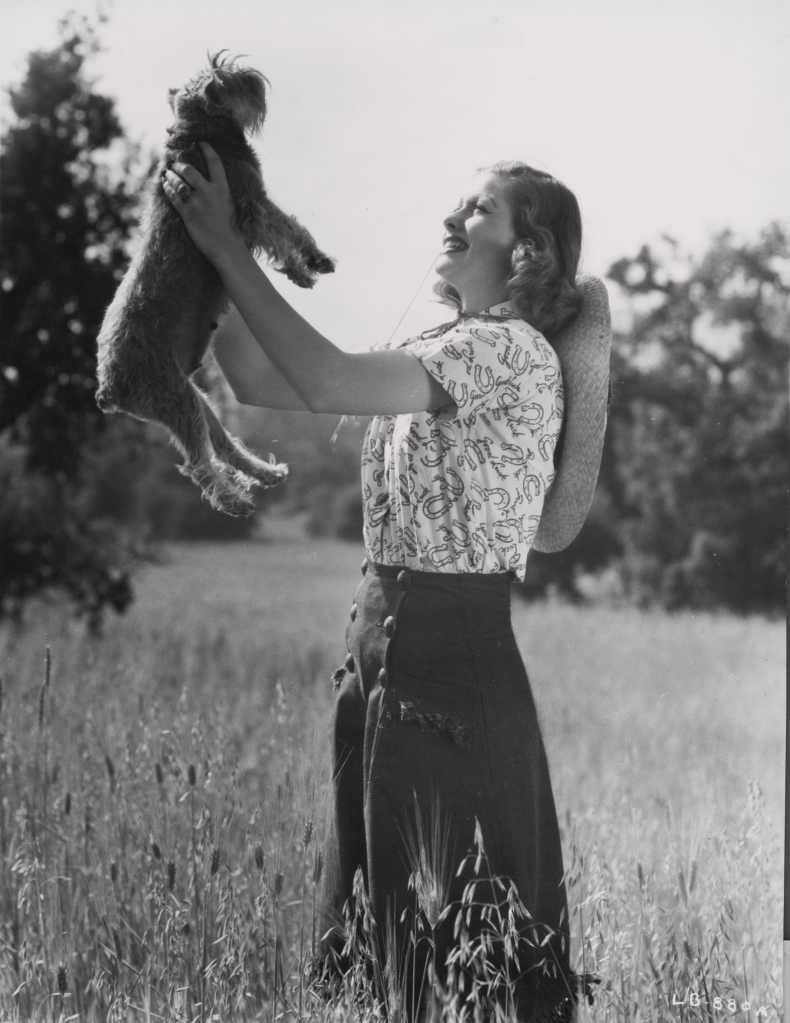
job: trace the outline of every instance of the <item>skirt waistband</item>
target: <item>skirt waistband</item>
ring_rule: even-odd
[[[379,577],[396,579],[401,586],[429,586],[451,589],[469,589],[508,592],[515,577],[513,572],[485,573],[448,573],[417,570],[404,565],[386,565],[366,559],[363,563],[362,569],[363,573],[370,571]]]

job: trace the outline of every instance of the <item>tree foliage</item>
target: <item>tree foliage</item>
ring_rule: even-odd
[[[630,299],[632,323],[616,334],[610,433],[610,471],[604,477],[618,514],[618,525],[625,548],[623,567],[628,593],[640,600],[659,599],[665,606],[728,607],[741,611],[776,608],[784,603],[788,454],[788,339],[790,335],[790,240],[784,227],[774,222],[753,241],[739,241],[731,231],[719,232],[700,261],[684,257],[675,241],[666,238],[663,255],[645,245],[635,257],[622,259],[611,266],[609,276]]]
[[[0,427],[5,473],[15,493],[5,492],[0,560],[0,611],[19,610],[20,602],[39,589],[64,589],[97,621],[105,604],[123,608],[130,596],[127,571],[120,566],[123,545],[109,524],[99,525],[84,516],[78,497],[83,452],[107,426],[95,403],[95,337],[126,261],[125,242],[135,218],[136,193],[128,171],[134,154],[125,144],[113,100],[99,93],[87,75],[86,64],[99,48],[96,33],[89,23],[72,15],[60,23],[60,43],[53,49],[31,53],[24,81],[8,90],[14,120],[2,138],[0,202],[3,212],[3,245],[0,251],[0,315],[3,329],[0,353]],[[116,168],[107,157],[115,146]]]
[[[125,242],[135,221],[136,195],[130,188],[127,166],[114,171],[103,156],[123,137],[113,100],[96,92],[85,70],[86,61],[95,54],[99,44],[90,25],[72,18],[61,23],[62,40],[54,50],[32,52],[24,81],[8,91],[15,119],[3,139],[2,172],[3,245],[0,260],[3,339],[0,384],[0,431],[10,428],[13,439],[24,443],[29,465],[57,475],[74,476],[86,438],[105,423],[95,403],[95,337],[104,312],[127,261]]]

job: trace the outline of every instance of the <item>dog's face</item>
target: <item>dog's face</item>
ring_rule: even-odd
[[[192,122],[214,117],[232,117],[242,130],[252,132],[261,127],[266,116],[266,102],[265,89],[267,81],[261,73],[253,69],[236,67],[236,58],[222,58],[222,50],[210,57],[209,66],[180,88],[170,90],[169,101],[177,120]]]

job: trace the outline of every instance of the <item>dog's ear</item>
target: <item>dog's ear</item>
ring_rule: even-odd
[[[258,72],[252,69],[227,67],[215,69],[213,79],[205,88],[204,93],[210,105],[223,108],[230,113],[244,131],[253,132],[262,126],[266,113],[266,79]]]
[[[231,90],[234,98],[234,108],[239,121],[244,129],[251,132],[258,130],[263,124],[266,114],[266,87],[267,81],[264,76],[254,69],[241,69],[234,74]]]
[[[204,96],[208,103],[214,106],[218,106],[222,105],[222,92],[221,87],[217,81],[213,79],[209,80],[204,89]]]
[[[261,73],[254,69],[239,66],[237,57],[226,56],[227,51],[221,50],[213,55],[209,54],[209,64],[203,89],[203,95],[209,108],[222,109],[233,116],[242,130],[251,132],[261,128],[266,114],[266,88],[268,81]]]

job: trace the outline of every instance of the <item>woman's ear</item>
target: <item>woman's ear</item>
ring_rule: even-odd
[[[534,259],[537,254],[537,247],[533,238],[524,237],[518,240],[514,246],[513,253],[513,259],[520,259],[525,258],[528,259]]]

